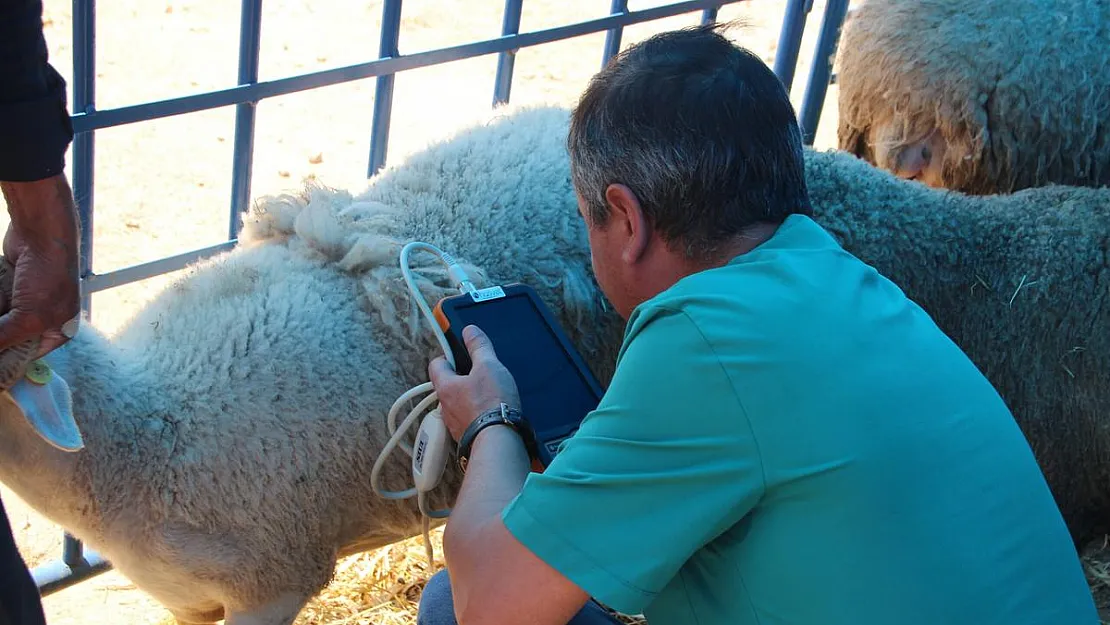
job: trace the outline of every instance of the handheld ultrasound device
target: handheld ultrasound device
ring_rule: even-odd
[[[467,325],[477,326],[490,338],[498,357],[514,377],[520,398],[523,419],[534,435],[536,456],[533,470],[544,470],[558,454],[561,444],[575,433],[584,417],[599,404],[604,391],[536,292],[525,284],[515,283],[479,289],[472,284],[464,269],[449,254],[429,243],[414,241],[405,245],[400,252],[400,270],[416,305],[424,315],[449,364],[460,374],[469,373],[472,364],[461,335]],[[416,497],[423,519],[423,535],[429,565],[435,564],[430,539],[430,518],[447,518],[451,510],[429,510],[426,495],[439,484],[447,461],[450,436],[435,405],[438,398],[430,381],[407,390],[396,400],[386,416],[390,437],[373,465],[370,484],[378,495],[389,500]],[[460,294],[441,298],[433,312],[418,289],[409,264],[410,254],[418,250],[433,254],[440,260]],[[381,479],[390,453],[399,446],[410,458],[414,487],[399,492],[383,489]],[[395,421],[403,408],[423,393],[429,393],[412,408],[399,426]],[[403,441],[408,431],[427,410],[411,446]]]
[[[453,353],[456,373],[467,374],[472,365],[461,335],[466,325],[475,325],[489,337],[500,360],[511,373],[517,385],[524,417],[535,433],[540,463],[547,467],[558,452],[560,444],[575,433],[583,418],[598,405],[603,394],[601,386],[535,291],[525,284],[514,283],[503,286],[496,286],[442,299],[436,305],[434,313]]]

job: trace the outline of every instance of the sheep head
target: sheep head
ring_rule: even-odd
[[[947,153],[948,144],[942,133],[934,125],[927,135],[907,141],[899,125],[892,121],[872,126],[862,133],[846,131],[845,136],[851,135],[841,147],[872,164],[905,180],[916,180],[934,188],[946,188],[947,184],[944,169],[944,160]]]
[[[1110,145],[1105,132],[1106,111],[1110,108],[1110,61],[1104,24],[1110,22],[1110,3],[1099,0],[865,0],[845,22],[837,50],[838,147],[883,170],[936,187],[975,195],[1006,194],[1050,184],[1098,188],[1110,183]]]
[[[1009,156],[993,147],[991,90],[997,87],[997,52],[970,59],[968,53],[984,47],[982,16],[964,14],[962,3],[943,1],[903,3],[872,0],[861,5],[844,24],[837,55],[838,121],[838,148],[905,179],[917,180],[929,186],[971,193],[994,193],[1008,174]]]

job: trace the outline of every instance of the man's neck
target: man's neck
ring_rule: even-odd
[[[772,237],[777,230],[778,224],[761,222],[752,225],[720,247],[718,251],[710,257],[705,259],[685,259],[679,256],[677,264],[681,267],[683,277],[692,274],[726,265],[736,257],[751,251]]]
[[[643,302],[666,290],[682,279],[691,275],[726,265],[733,259],[754,249],[771,238],[780,225],[761,222],[753,225],[719,248],[718,252],[707,258],[688,258],[679,251],[664,245],[657,246],[647,259],[640,279],[635,281],[635,289],[639,292],[632,296],[638,302]]]

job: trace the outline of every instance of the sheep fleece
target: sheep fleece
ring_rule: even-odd
[[[1051,183],[1084,186],[1110,185],[1110,1],[1089,0],[866,0],[845,23],[838,48],[839,147],[890,170],[898,152],[897,146],[919,140],[936,128],[947,144],[943,165],[944,187],[975,194],[1005,193]],[[881,140],[893,143],[890,159],[875,157],[883,152],[867,142]],[[875,127],[891,124],[890,136],[875,137]]]

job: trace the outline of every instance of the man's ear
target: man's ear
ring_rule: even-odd
[[[628,187],[622,184],[611,184],[606,188],[605,197],[610,209],[610,228],[618,228],[617,232],[621,235],[621,257],[627,264],[632,264],[638,261],[646,251],[651,235],[651,229],[637,197]]]

